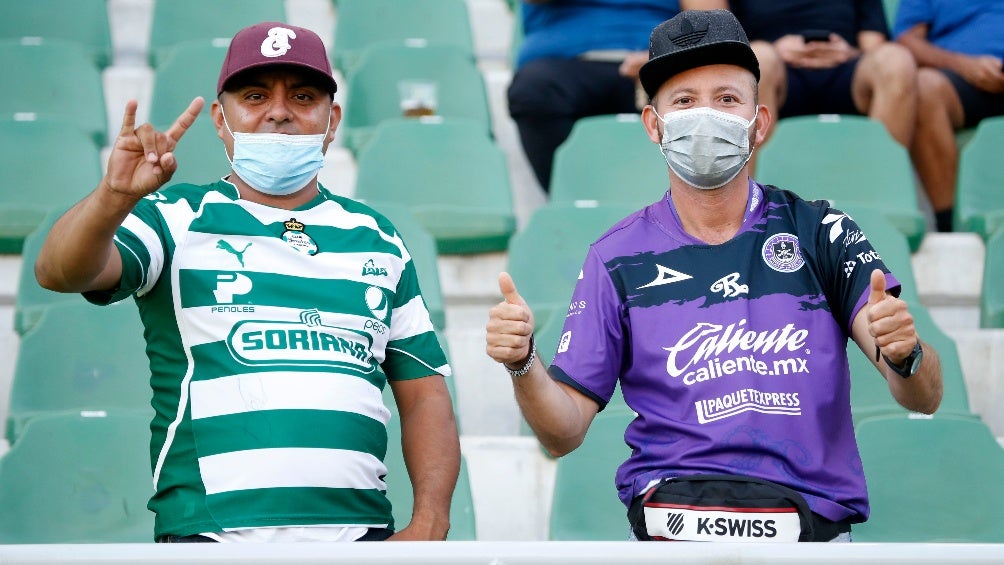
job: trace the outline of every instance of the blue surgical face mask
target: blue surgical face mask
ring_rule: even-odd
[[[750,159],[752,153],[750,130],[756,124],[756,112],[752,120],[748,121],[739,116],[705,107],[670,112],[660,119],[664,124],[661,147],[668,164],[675,174],[693,187],[708,190],[721,187],[735,178]]]
[[[324,162],[323,146],[327,133],[312,135],[295,135],[276,133],[248,133],[234,132],[230,129],[224,113],[224,122],[234,139],[232,165],[234,172],[252,188],[262,193],[275,196],[282,196],[294,193],[306,186],[316,175]]]

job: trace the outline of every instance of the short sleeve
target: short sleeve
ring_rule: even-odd
[[[164,236],[160,213],[151,199],[143,198],[126,218],[116,231],[113,241],[122,260],[122,275],[118,286],[110,291],[83,292],[84,299],[95,304],[109,304],[123,300],[132,295],[141,296],[150,290],[157,282],[163,269],[165,258]]]
[[[894,20],[893,38],[897,38],[910,29],[919,24],[928,24],[932,23],[934,12],[934,8],[930,0],[900,0]]]

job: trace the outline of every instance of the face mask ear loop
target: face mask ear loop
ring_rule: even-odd
[[[227,130],[236,145],[236,137],[230,127],[227,121],[223,107],[221,102],[220,108],[225,127]],[[233,160],[230,154],[226,152],[226,147],[224,144],[224,151],[226,156],[229,163],[233,166]]]

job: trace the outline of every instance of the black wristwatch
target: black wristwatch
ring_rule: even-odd
[[[898,366],[894,363],[886,356],[882,355],[885,361],[892,370],[905,379],[915,375],[919,370],[923,357],[923,350],[919,340],[909,355],[904,360],[901,365]]]

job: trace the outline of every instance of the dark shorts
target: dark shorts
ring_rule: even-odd
[[[780,118],[803,115],[824,114],[860,114],[854,103],[852,93],[852,81],[859,59],[855,59],[830,69],[807,69],[787,67],[787,93],[785,102],[780,111]]]
[[[959,96],[964,112],[964,128],[974,127],[985,118],[1004,115],[1004,94],[993,94],[980,89],[965,81],[960,75],[948,70],[939,69],[949,79]]]

